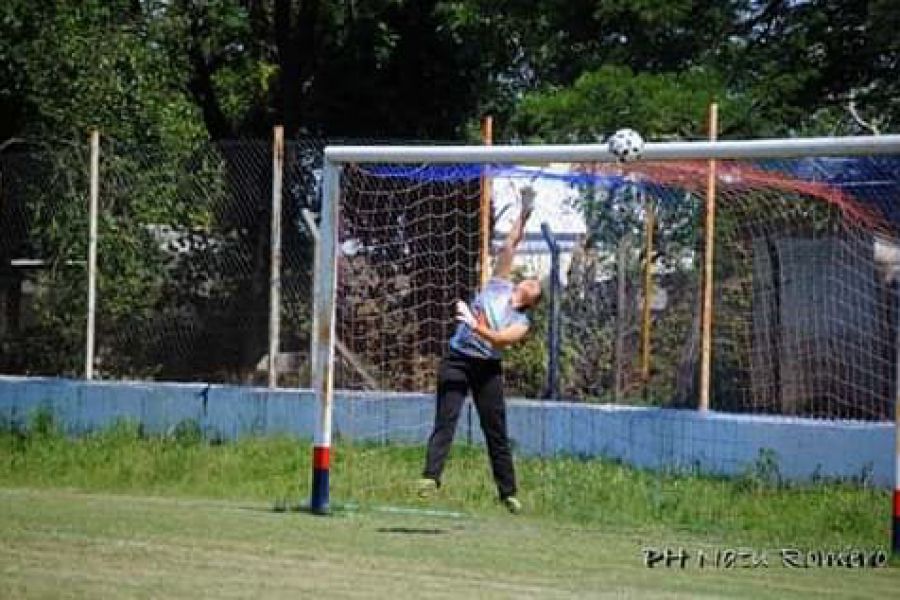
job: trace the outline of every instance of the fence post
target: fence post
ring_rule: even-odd
[[[713,288],[715,221],[716,169],[716,160],[711,158],[708,163],[706,206],[704,234],[704,261],[703,280],[701,335],[701,365],[699,410],[704,411],[709,410],[710,398],[713,307]],[[713,142],[717,140],[718,120],[718,107],[716,103],[712,103],[709,108],[709,139]]]
[[[627,304],[627,287],[626,283],[628,263],[628,258],[631,248],[631,234],[627,233],[620,239],[616,253],[617,261],[617,304],[615,351],[615,368],[614,397],[615,403],[620,404],[624,401],[625,375],[625,337],[627,333],[627,319],[628,315]]]
[[[95,336],[97,240],[98,236],[99,171],[99,130],[93,129],[90,135],[90,178],[89,201],[89,234],[87,268],[88,286],[85,362],[85,380],[93,380],[94,368]]]
[[[273,177],[270,237],[270,288],[269,321],[268,388],[276,388],[278,375],[277,360],[279,351],[280,319],[281,256],[281,248],[282,186],[284,155],[284,130],[282,126],[275,126],[273,134]]]
[[[301,215],[310,233],[313,242],[314,252],[314,257],[312,274],[313,282],[313,298],[317,297],[319,293],[319,274],[320,248],[318,228],[315,222],[315,218],[312,212],[306,208],[301,209]],[[310,340],[309,369],[310,379],[308,385],[312,387],[312,380],[316,371],[317,341],[317,312],[313,310]],[[301,387],[304,378],[300,377]]]
[[[491,177],[483,172],[480,181],[481,188],[480,229],[481,240],[480,255],[480,277],[481,289],[485,286],[490,276],[491,271],[490,260],[491,234],[491,198],[492,190]],[[491,116],[484,116],[482,123],[482,142],[486,145],[491,145],[493,141],[493,122]]]
[[[548,223],[544,221],[541,225],[542,233],[551,253],[550,290],[550,310],[548,326],[548,364],[546,389],[544,397],[554,400],[559,400],[559,370],[560,332],[559,328],[560,316],[559,297],[561,285],[560,276],[560,251],[558,243]]]

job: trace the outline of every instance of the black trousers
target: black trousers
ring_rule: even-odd
[[[471,391],[488,448],[493,474],[501,499],[515,495],[516,491],[515,473],[507,431],[502,382],[502,369],[500,361],[473,358],[451,352],[441,362],[438,375],[437,400],[434,428],[428,442],[426,462],[423,476],[439,482],[452,442],[466,394]]]

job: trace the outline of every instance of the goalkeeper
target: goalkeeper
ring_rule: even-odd
[[[524,235],[525,225],[533,209],[534,192],[532,188],[524,188],[520,196],[521,210],[510,231],[496,262],[492,278],[474,299],[471,307],[461,300],[456,303],[456,319],[459,323],[449,343],[449,350],[439,366],[437,389],[437,402],[434,426],[429,439],[423,477],[418,484],[418,495],[424,498],[430,497],[438,488],[465,397],[471,391],[487,445],[493,474],[501,501],[511,513],[519,513],[523,507],[517,497],[516,479],[507,430],[502,378],[501,350],[522,340],[528,332],[529,320],[525,312],[539,301],[542,289],[536,279],[527,279],[515,285],[509,279],[515,252]]]

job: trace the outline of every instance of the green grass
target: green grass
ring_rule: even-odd
[[[313,597],[601,597],[888,597],[900,584],[898,569],[784,569],[777,548],[787,546],[813,550],[884,549],[887,545],[887,493],[835,484],[788,488],[768,478],[766,464],[733,481],[694,476],[658,475],[607,462],[570,459],[518,461],[527,514],[515,517],[505,514],[494,498],[483,449],[455,447],[444,490],[433,504],[412,501],[408,484],[416,478],[422,458],[422,448],[337,445],[333,499],[352,499],[360,505],[327,518],[272,510],[276,498],[304,499],[308,496],[309,443],[286,439],[249,439],[227,444],[206,444],[189,425],[166,437],[144,437],[136,426],[126,424],[80,439],[64,438],[49,423],[38,418],[29,431],[0,433],[0,598],[74,597]],[[713,552],[741,546],[769,556],[769,569],[698,568],[696,551]],[[686,568],[645,568],[642,550],[647,547],[685,548],[692,556]],[[386,510],[390,506],[420,510]]]
[[[545,519],[485,513],[456,519],[365,511],[323,519],[299,513],[274,513],[265,502],[136,496],[49,489],[0,488],[0,597],[5,598],[282,598],[455,598],[459,597],[508,598],[638,597],[643,598],[857,598],[891,597],[900,583],[898,569],[784,569],[773,557],[769,568],[747,569],[700,568],[692,563],[684,569],[645,568],[641,548],[659,543],[659,537],[580,526],[569,527]],[[701,545],[685,536],[677,542],[694,553]]]
[[[641,471],[608,461],[561,458],[550,460],[518,459],[521,497],[530,516],[562,524],[603,528],[607,531],[650,531],[676,539],[684,534],[718,544],[808,548],[845,547],[885,548],[889,544],[890,492],[834,482],[801,487],[781,485],[771,475],[771,458],[741,477],[732,479]],[[137,426],[123,423],[105,431],[74,440],[57,434],[52,424],[38,418],[29,431],[0,433],[0,484],[9,487],[62,488],[135,494],[245,500],[274,503],[286,498],[293,504],[309,497],[310,443],[284,438],[255,438],[219,445],[203,442],[195,430],[186,426],[166,437],[144,437]],[[352,502],[364,508],[387,505],[445,509],[473,514],[502,514],[491,481],[483,449],[459,445],[454,448],[442,490],[433,503],[420,504],[411,492],[411,483],[417,478],[424,455],[421,447],[338,445],[332,470],[332,498],[335,503]]]

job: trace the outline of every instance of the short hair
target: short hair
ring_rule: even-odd
[[[527,280],[534,281],[537,285],[537,294],[534,298],[533,302],[529,304],[526,308],[529,309],[535,307],[541,300],[544,294],[544,284],[538,278],[534,277],[524,278],[523,281]]]

